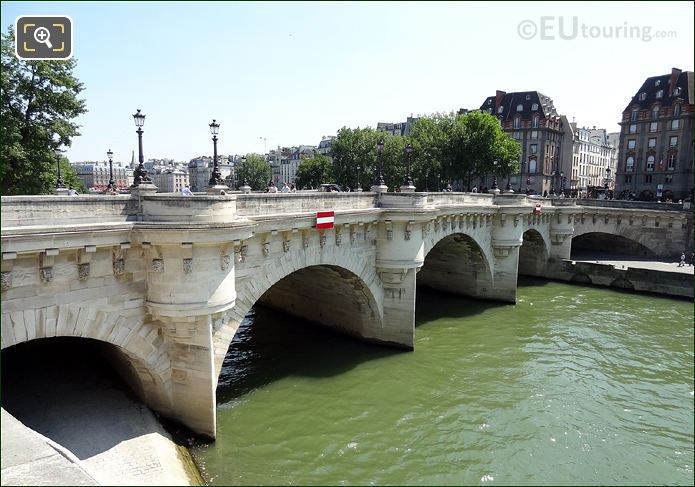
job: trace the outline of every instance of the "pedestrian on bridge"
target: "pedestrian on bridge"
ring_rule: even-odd
[[[678,265],[678,267],[684,267],[685,265],[685,254],[683,251],[681,254],[680,261]]]

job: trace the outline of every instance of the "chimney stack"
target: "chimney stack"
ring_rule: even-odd
[[[506,94],[506,92],[500,90],[496,90],[495,109],[495,113],[497,113],[497,110],[502,102],[503,99]]]
[[[672,70],[669,82],[669,96],[672,96],[672,94],[682,70],[679,69],[674,67]]]

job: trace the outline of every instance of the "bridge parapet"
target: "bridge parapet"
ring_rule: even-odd
[[[138,207],[137,200],[128,195],[120,195],[106,196],[17,196],[1,197],[2,211],[0,219],[3,230],[10,227],[43,225],[60,225],[113,222],[137,221]]]

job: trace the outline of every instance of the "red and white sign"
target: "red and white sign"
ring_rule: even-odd
[[[317,212],[316,217],[317,218],[316,223],[316,229],[329,229],[334,227],[334,211],[324,211],[322,212]]]
[[[535,203],[534,214],[541,214],[541,203],[539,202]]]

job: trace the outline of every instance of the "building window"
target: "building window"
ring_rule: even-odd
[[[632,156],[628,156],[626,160],[626,171],[628,172],[632,172],[634,169],[634,157]]]
[[[538,110],[538,104],[534,103],[532,106],[532,110],[534,111]]]
[[[679,116],[680,114],[680,104],[675,104],[673,110],[673,116]]]
[[[532,123],[532,128],[538,128],[539,124],[539,117],[534,115]]]
[[[676,161],[676,154],[677,153],[673,152],[668,155],[667,165],[668,163],[667,167],[670,171],[675,169]]]
[[[531,144],[530,147],[530,153],[532,154],[536,154],[537,152],[537,148],[538,148],[537,144]]]
[[[522,112],[523,110],[523,104],[518,104],[516,110],[518,112]]]
[[[632,175],[625,175],[625,183],[631,183],[632,179]]]
[[[499,114],[503,113],[504,109],[505,108],[501,105],[502,106],[499,106],[498,110],[498,114]]]
[[[677,130],[679,127],[679,120],[677,119],[675,119],[671,121],[671,130]]]
[[[530,100],[531,99],[531,95],[526,95],[526,100]]]
[[[517,140],[520,140],[521,138],[521,133],[517,131],[518,132],[513,132],[513,138]],[[517,128],[519,127],[514,127]]]
[[[536,139],[538,138],[538,131],[531,131],[531,133],[530,138],[535,140]]]
[[[531,174],[535,174],[536,172],[537,166],[537,162],[535,158],[531,158],[529,161],[529,173]]]
[[[679,96],[681,93],[681,89],[680,87],[676,87],[673,92],[674,97],[675,96]]]
[[[654,171],[655,156],[653,155],[649,155],[647,159],[646,167],[646,171]]]
[[[645,183],[649,183],[648,184],[652,183],[652,175],[645,175]]]
[[[669,142],[670,147],[674,147],[678,145],[678,136],[674,136],[670,137],[670,144]]]
[[[649,126],[649,132],[656,132],[658,127],[658,122],[651,122]]]
[[[636,124],[631,124],[629,127],[629,133],[633,134],[634,132],[635,134],[637,130],[635,129],[637,128]]]
[[[661,99],[663,96],[664,91],[663,90],[659,90],[658,92],[657,90],[656,97],[657,99]]]
[[[627,144],[627,148],[630,149],[635,149],[636,145],[636,140],[634,139],[629,139]]]
[[[637,121],[638,119],[638,110],[633,110],[631,113],[631,121]]]
[[[521,124],[521,120],[518,116],[514,118],[513,127],[515,129],[520,129]]]
[[[488,114],[491,114],[492,113],[492,109],[490,108],[489,108],[486,110]]]
[[[646,93],[640,93],[639,96],[639,101],[643,101],[646,100]]]
[[[652,119],[658,119],[659,115],[659,106],[654,106],[652,109]]]
[[[659,86],[661,81],[660,80],[656,80],[655,83],[655,85],[653,86],[657,87]]]
[[[665,183],[667,184],[671,184],[673,181],[673,175],[666,175],[665,178]]]
[[[649,138],[648,141],[648,148],[655,148],[656,146],[656,138]]]

